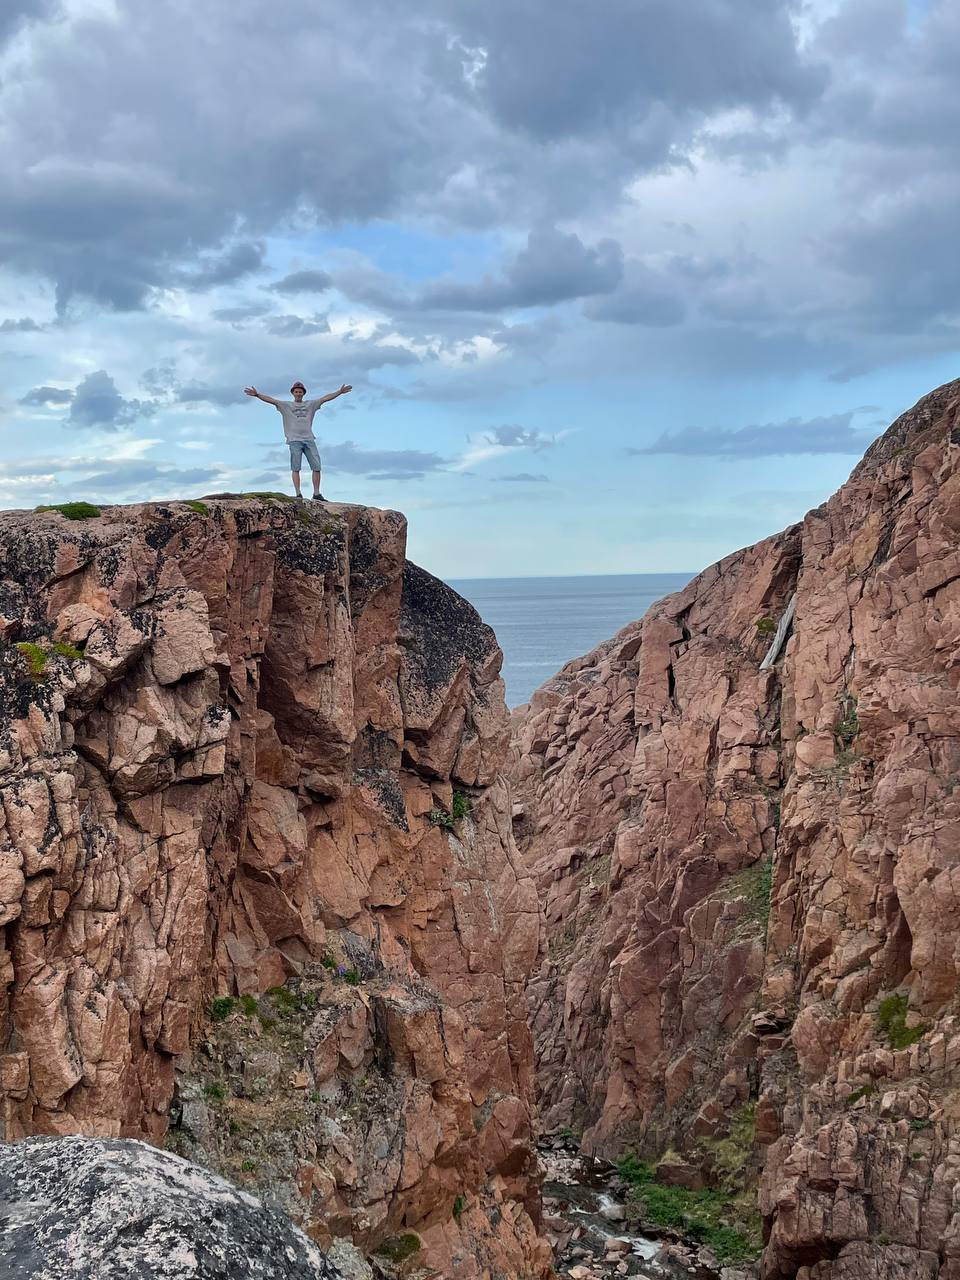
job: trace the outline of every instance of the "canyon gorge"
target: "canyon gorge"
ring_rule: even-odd
[[[725,1188],[767,1280],[960,1280],[960,459],[960,381],[929,394],[878,438],[838,493],[791,528],[723,559],[590,654],[572,661],[510,717],[505,707],[497,637],[457,593],[406,559],[406,520],[396,512],[332,504],[315,511],[268,493],[73,511],[0,512],[0,1096],[4,1142],[98,1140],[104,1161],[133,1139],[164,1149],[166,1177],[182,1156],[285,1214],[306,1233],[303,1274],[547,1280],[555,1268],[542,1213],[536,1135],[564,1135],[588,1156],[643,1168],[643,1185],[689,1192]]]

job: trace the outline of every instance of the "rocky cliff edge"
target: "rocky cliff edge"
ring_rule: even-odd
[[[0,513],[0,1088],[4,1135],[141,1136],[191,1155],[283,1207],[320,1242],[349,1235],[366,1251],[415,1252],[422,1276],[546,1275],[550,1258],[536,1231],[537,1189],[530,1153],[532,1058],[522,988],[537,948],[537,896],[515,853],[500,768],[508,733],[495,639],[466,601],[405,559],[405,521],[398,513],[335,505],[317,512],[265,495],[113,508],[75,522],[54,511]]]
[[[545,1126],[581,1131],[586,1148],[612,1157],[634,1148],[655,1166],[660,1181],[692,1187],[761,1183],[765,1276],[773,1280],[955,1280],[960,1274],[960,1216],[956,1201],[960,1135],[960,381],[926,396],[875,443],[839,493],[786,532],[729,556],[592,653],[567,665],[516,717],[513,777],[518,837],[545,906],[548,936],[530,998]]]

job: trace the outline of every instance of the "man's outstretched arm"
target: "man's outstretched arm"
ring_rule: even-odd
[[[257,398],[264,402],[276,406],[280,403],[275,399],[258,391],[251,386],[244,389],[246,395]]]
[[[352,389],[351,385],[344,384],[336,391],[328,394],[320,398],[319,402],[321,405],[333,400],[344,394],[349,393]]]

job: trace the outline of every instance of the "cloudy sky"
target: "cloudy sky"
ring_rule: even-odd
[[[78,499],[132,501],[289,486],[279,414],[241,394],[247,382],[280,397],[297,377],[318,395],[349,381],[355,390],[317,417],[328,497],[400,508],[409,516],[411,555],[446,577],[694,570],[800,516],[843,481],[863,448],[899,411],[957,372],[960,341],[960,5],[954,0],[545,0],[203,0],[4,0],[0,8],[0,506]]]

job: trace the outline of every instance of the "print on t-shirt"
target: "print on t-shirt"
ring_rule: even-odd
[[[276,406],[282,417],[285,436],[288,441],[301,441],[314,439],[312,428],[313,418],[323,402],[318,400],[304,400],[298,404],[294,401],[278,401]]]

